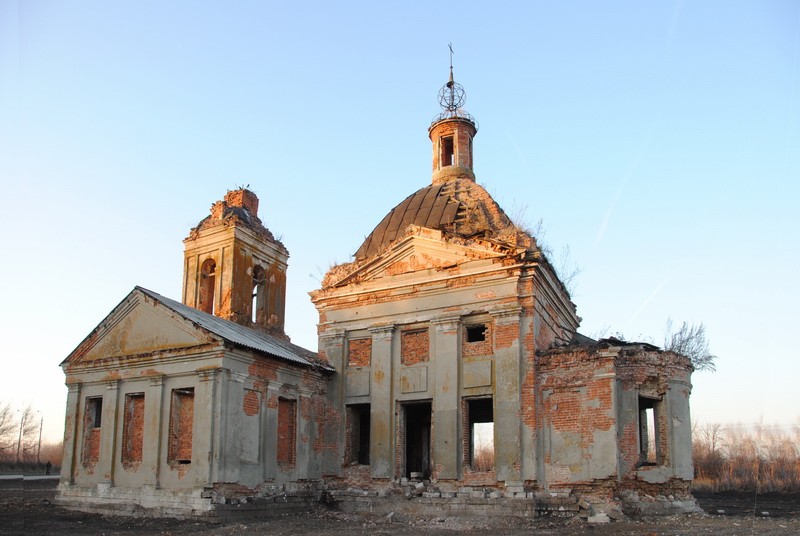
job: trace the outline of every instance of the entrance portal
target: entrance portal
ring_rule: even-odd
[[[432,406],[429,402],[404,405],[405,433],[405,476],[410,477],[412,472],[422,473],[424,478],[428,478],[430,474],[430,458],[431,420]]]

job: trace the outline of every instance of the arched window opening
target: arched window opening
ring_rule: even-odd
[[[201,267],[200,288],[199,305],[198,309],[205,312],[212,314],[214,313],[215,270],[217,265],[213,259],[206,259],[203,263]]]
[[[263,318],[265,306],[265,298],[266,276],[264,269],[260,265],[256,265],[253,269],[253,273],[252,277],[253,281],[253,286],[251,306],[251,319],[253,323],[258,323],[260,318]]]

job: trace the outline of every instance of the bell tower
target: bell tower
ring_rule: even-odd
[[[211,213],[192,229],[185,241],[183,292],[183,303],[189,306],[254,329],[258,329],[288,340],[284,332],[285,299],[288,252],[284,245],[264,226],[258,216],[259,200],[255,193],[245,187],[226,192],[224,200],[213,203]]]
[[[473,170],[473,152],[472,141],[478,129],[476,120],[462,108],[466,98],[463,87],[454,81],[452,59],[453,51],[450,45],[450,70],[449,81],[439,90],[439,102],[443,109],[441,113],[435,117],[429,129],[429,136],[433,145],[433,172],[432,181],[434,185],[453,179],[468,179],[474,181],[475,177]]]

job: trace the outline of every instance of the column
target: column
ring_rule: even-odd
[[[672,379],[667,382],[668,387],[663,399],[665,406],[666,415],[669,451],[669,461],[672,468],[672,473],[675,477],[685,480],[691,480],[694,476],[692,457],[691,426],[689,398],[691,390],[691,384],[685,381]]]
[[[116,456],[116,446],[118,415],[118,405],[119,379],[107,382],[106,393],[103,399],[100,446],[100,454],[98,466],[98,472],[102,479],[101,482],[109,486],[113,486],[113,463]]]
[[[394,457],[394,430],[392,424],[393,407],[392,384],[392,343],[395,326],[383,324],[368,328],[372,336],[372,353],[370,387],[371,401],[370,452],[371,474],[373,478],[389,478],[393,477]]]
[[[80,423],[78,419],[81,396],[81,382],[67,383],[68,392],[67,401],[67,415],[65,421],[65,426],[63,447],[64,449],[61,468],[60,478],[62,484],[74,484],[75,466],[79,452],[77,442]]]
[[[433,407],[435,411],[433,416],[434,436],[432,467],[436,468],[436,479],[457,479],[462,457],[461,435],[459,431],[460,419],[460,391],[458,349],[459,337],[459,316],[452,317],[441,317],[432,321],[434,328],[434,337],[432,361],[434,369],[435,383]]]
[[[149,377],[149,384],[145,396],[145,414],[144,419],[142,465],[145,476],[145,486],[158,489],[160,485],[159,479],[160,475],[160,463],[162,459],[163,431],[163,397],[164,375]]]

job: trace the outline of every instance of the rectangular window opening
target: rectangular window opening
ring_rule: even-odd
[[[102,419],[102,397],[87,397],[85,402],[83,436],[82,461],[85,467],[93,466],[99,459],[100,447],[100,438]]]
[[[428,401],[403,404],[403,414],[405,465],[405,476],[412,478],[430,478],[431,460],[432,404]]]
[[[467,418],[469,438],[469,464],[474,471],[489,471],[494,469],[495,448],[494,439],[493,404],[492,398],[467,400]]]
[[[370,445],[370,404],[359,404],[349,406],[349,427],[350,454],[349,459],[351,463],[356,463],[360,465],[370,465],[369,453]]]
[[[193,421],[194,395],[194,388],[172,389],[168,442],[168,462],[172,464],[190,464],[192,459]]]
[[[660,458],[658,437],[660,432],[657,417],[657,409],[660,404],[660,400],[644,397],[639,397],[639,450],[640,448],[639,463],[640,466],[654,466],[659,464]]]
[[[91,428],[100,428],[102,423],[102,397],[95,397],[87,399],[87,414]]]
[[[452,136],[448,136],[441,139],[441,146],[442,154],[441,163],[442,167],[446,166],[450,166],[454,164],[454,141]]]
[[[466,328],[467,342],[482,342],[486,340],[486,326],[482,324],[481,325],[467,326]]]

